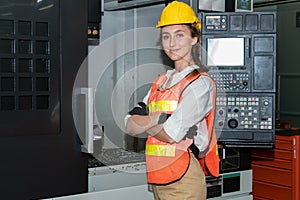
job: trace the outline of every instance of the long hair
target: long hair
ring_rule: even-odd
[[[203,64],[200,59],[200,54],[201,44],[200,46],[201,40],[201,34],[196,28],[193,24],[187,24],[191,31],[191,36],[193,37],[197,37],[198,39],[197,43],[192,47],[192,56],[194,63],[200,67],[199,71],[202,72],[207,72],[208,70],[206,66],[204,65]]]

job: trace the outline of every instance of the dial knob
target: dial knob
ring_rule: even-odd
[[[228,127],[232,128],[236,128],[238,125],[238,121],[235,119],[230,119],[228,122]]]
[[[219,127],[223,127],[224,123],[223,121],[219,121],[218,123]]]
[[[221,117],[224,113],[224,110],[222,109],[221,108],[218,112]]]

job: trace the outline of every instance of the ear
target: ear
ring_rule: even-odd
[[[198,41],[198,37],[193,37],[192,40],[192,45],[195,45]]]

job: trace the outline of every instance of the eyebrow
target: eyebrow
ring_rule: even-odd
[[[173,33],[185,32],[184,30],[178,29],[180,30],[177,30]],[[162,34],[171,34],[168,32],[162,32]]]

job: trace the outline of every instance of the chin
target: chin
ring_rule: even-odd
[[[168,55],[169,58],[173,61],[177,61],[181,59],[182,59],[182,57],[177,55],[173,55],[175,54],[172,55]]]

